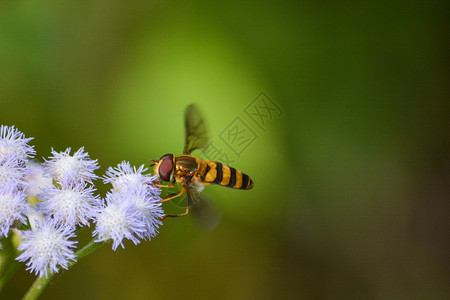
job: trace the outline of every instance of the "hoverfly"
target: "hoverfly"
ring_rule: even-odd
[[[180,196],[186,191],[186,212],[175,215],[165,215],[163,219],[170,217],[178,217],[187,215],[191,206],[195,211],[208,206],[200,195],[200,188],[204,185],[215,184],[231,188],[247,190],[252,188],[254,184],[249,176],[236,169],[216,161],[204,160],[198,157],[190,155],[193,150],[205,148],[207,141],[207,133],[203,118],[195,105],[191,104],[185,111],[185,142],[183,155],[174,156],[173,154],[165,154],[158,160],[152,160],[154,168],[154,172],[158,177],[156,185],[160,187],[172,187],[177,183],[183,186],[178,193],[162,198],[161,203]],[[170,185],[161,185],[161,181],[170,182]]]

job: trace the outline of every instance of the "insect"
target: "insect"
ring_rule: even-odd
[[[154,172],[159,178],[156,185],[160,187],[172,187],[177,183],[183,186],[178,193],[162,198],[161,203],[180,196],[186,191],[186,212],[175,215],[165,215],[163,219],[170,217],[178,217],[187,215],[191,207],[196,214],[208,207],[208,205],[203,196],[199,195],[204,185],[215,184],[231,188],[247,190],[252,188],[254,184],[249,176],[236,169],[216,161],[204,160],[190,154],[195,150],[200,149],[205,147],[207,143],[207,135],[205,123],[199,111],[194,104],[188,106],[185,112],[185,142],[183,155],[164,154],[159,160],[152,160],[154,168]],[[170,182],[170,185],[161,185],[161,181]]]

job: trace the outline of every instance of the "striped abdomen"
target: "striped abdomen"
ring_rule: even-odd
[[[238,189],[251,189],[254,184],[249,176],[236,169],[215,161],[203,161],[206,163],[206,167],[200,176],[202,182],[207,183],[216,184],[227,187]]]

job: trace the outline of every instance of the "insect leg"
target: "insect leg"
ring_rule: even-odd
[[[185,189],[184,185],[181,190],[179,191],[181,192],[179,192],[174,195],[169,195],[163,198],[158,203],[166,202],[167,201],[177,197],[181,196],[182,192],[183,193]]]
[[[174,217],[179,217],[187,215],[189,212],[189,201],[187,196],[186,199],[186,211],[183,213],[175,215],[165,215],[161,220],[161,221],[167,219],[165,218]]]
[[[164,185],[155,183],[151,183],[151,185],[161,188],[164,187],[173,187],[175,184],[175,180],[173,181],[168,185]]]

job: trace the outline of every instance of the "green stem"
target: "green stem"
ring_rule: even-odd
[[[52,278],[54,274],[49,271],[47,276],[38,277],[22,299],[27,300],[37,299],[43,291]],[[76,257],[77,261],[74,261],[69,264],[68,267],[69,268],[76,264],[80,259],[86,256],[94,251],[100,247],[105,243],[103,242],[96,242],[92,239],[88,244],[78,251],[76,253]]]
[[[1,291],[3,287],[17,270],[19,268],[20,264],[21,263],[17,261],[13,258],[12,260],[8,262],[3,272],[2,271],[2,275],[0,278],[0,291]]]
[[[20,265],[20,263],[14,259],[17,255],[17,250],[14,246],[12,240],[12,236],[8,237],[9,238],[2,239],[2,244],[3,248],[0,252],[0,292],[6,283],[12,276]]]
[[[93,252],[102,246],[106,242],[95,242],[93,238],[87,245],[86,244],[83,248],[76,252],[77,261],[84,257]],[[69,267],[73,266],[76,262],[71,262],[73,263],[69,264]]]
[[[52,278],[53,277],[53,273],[48,273],[48,275],[46,276],[38,277],[34,282],[23,298],[24,299],[37,299],[43,291]]]

